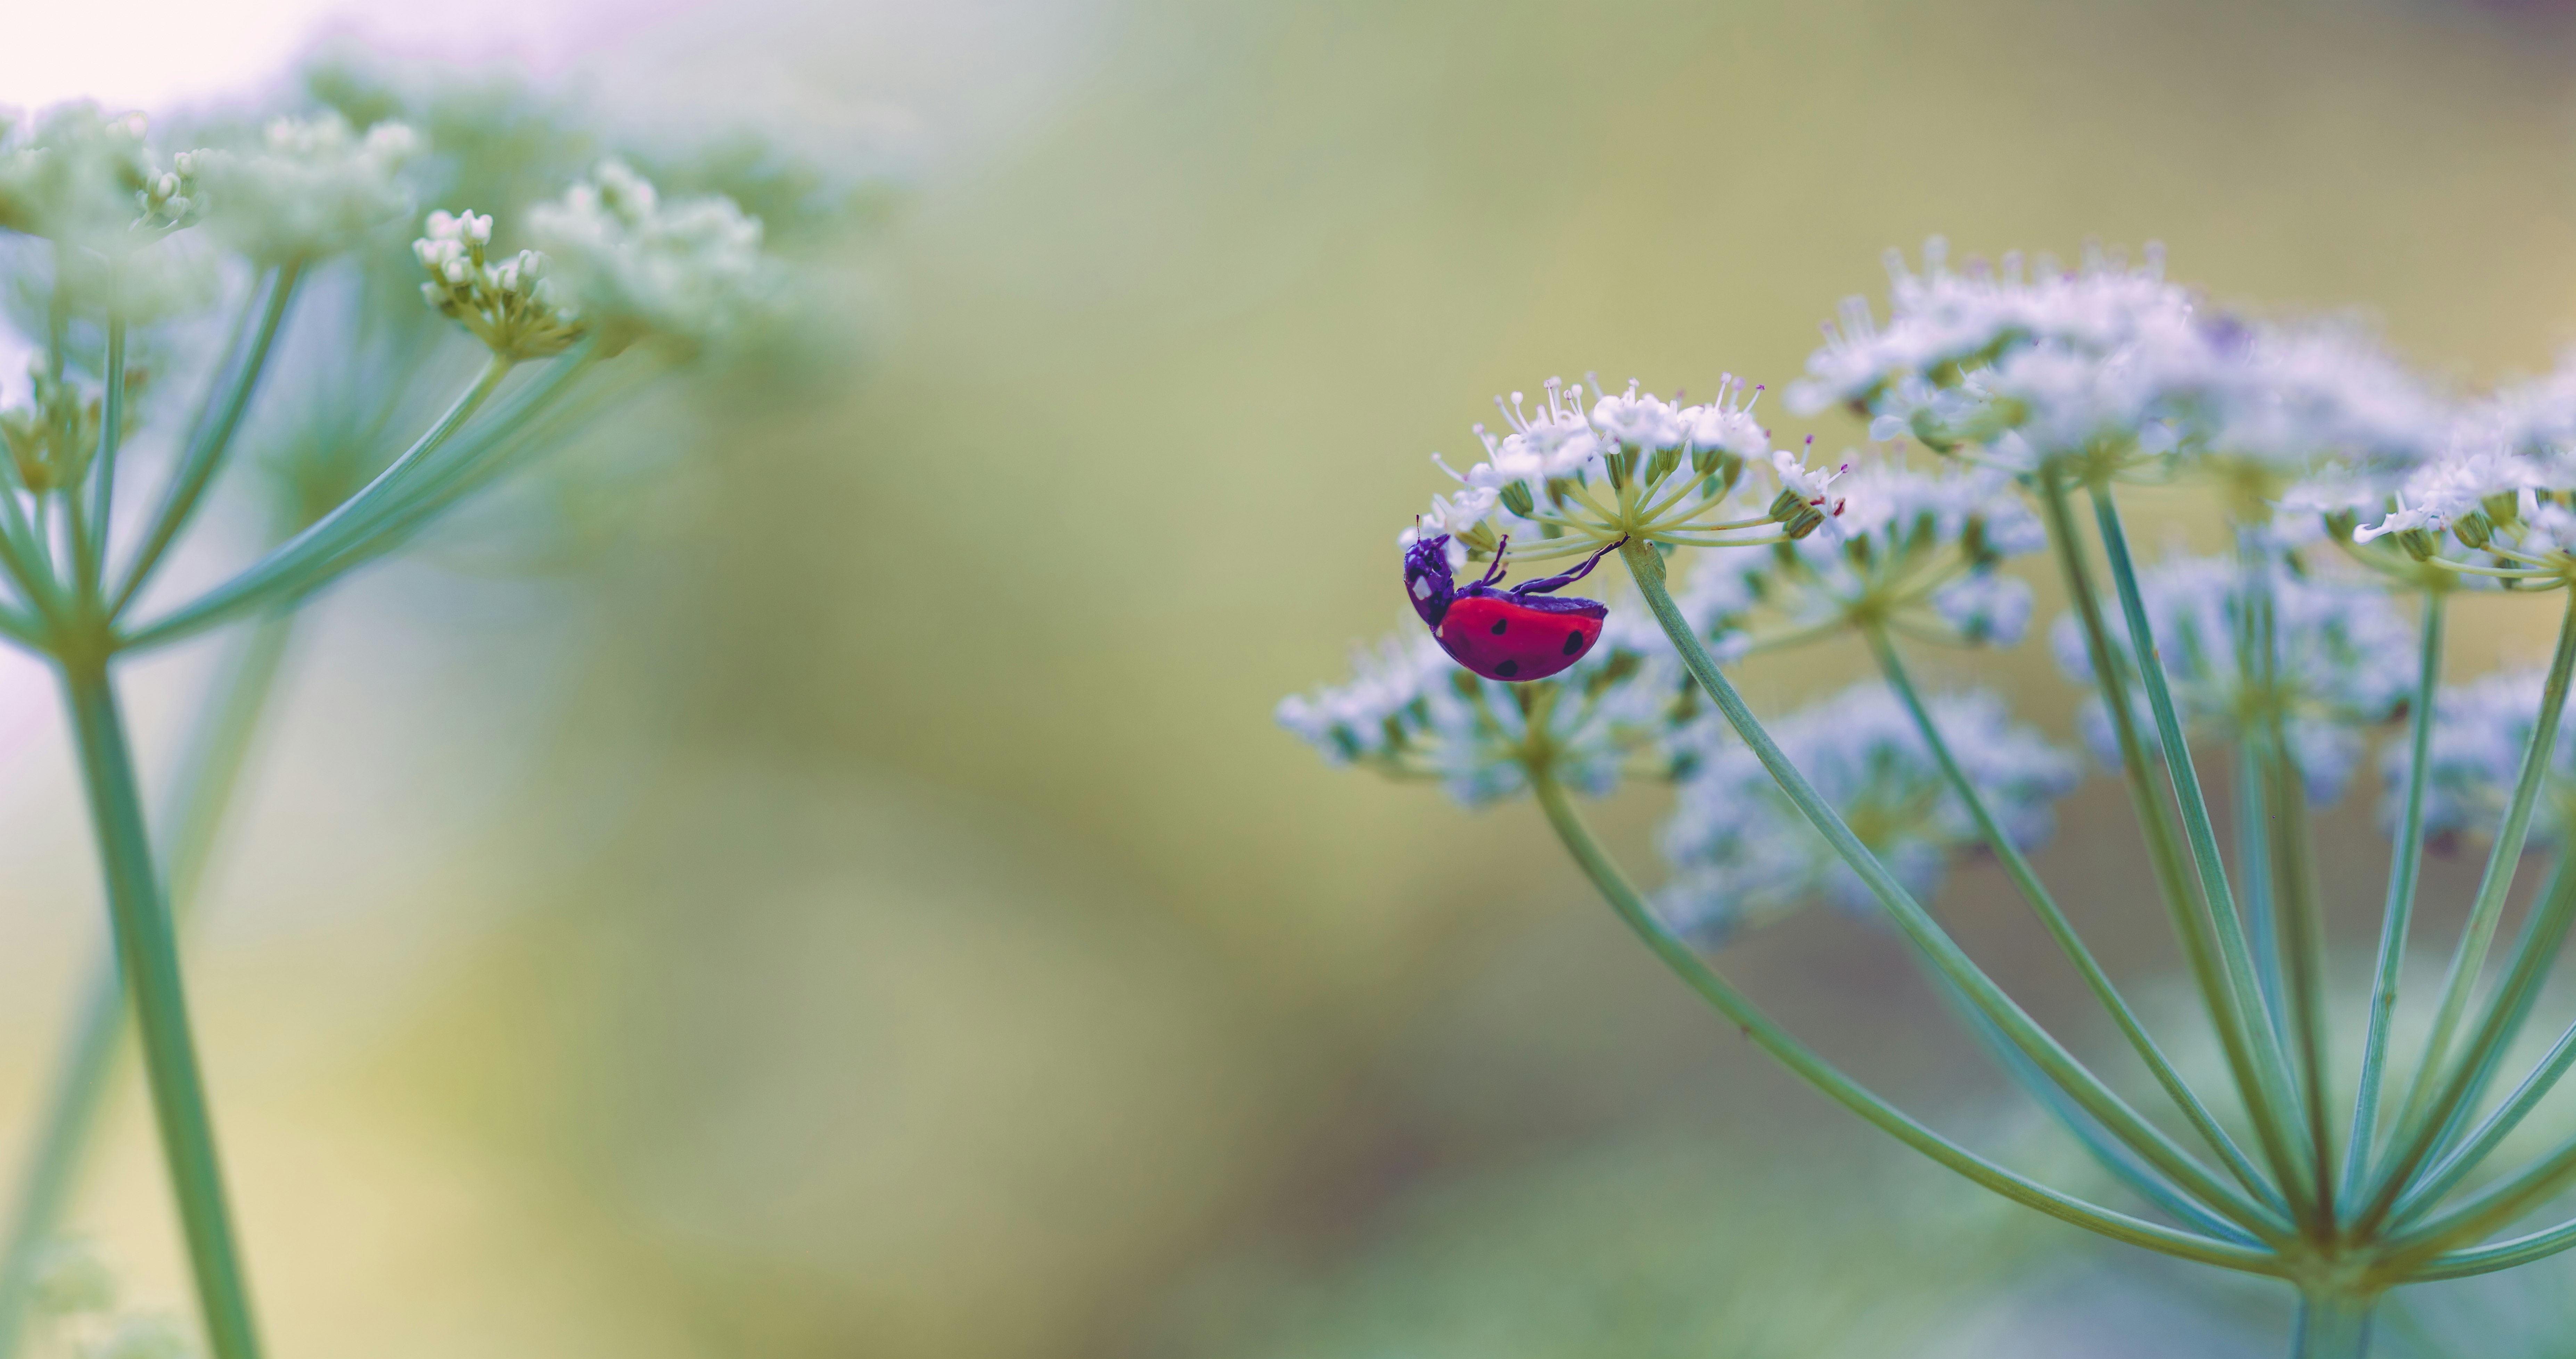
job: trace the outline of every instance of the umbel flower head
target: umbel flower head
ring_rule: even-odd
[[[727,198],[708,196],[664,201],[652,184],[618,160],[603,161],[590,181],[574,185],[560,200],[534,208],[528,220],[532,237],[559,263],[568,294],[611,353],[649,334],[687,350],[720,341],[754,318],[771,299],[776,284],[761,252],[762,225]]]
[[[209,217],[209,228],[258,263],[283,263],[313,260],[349,248],[370,231],[412,212],[412,199],[401,173],[426,147],[410,126],[397,122],[380,122],[359,134],[336,112],[309,119],[277,118],[266,126],[259,146],[244,153],[198,152],[220,208]]]
[[[437,310],[466,327],[500,357],[516,361],[562,353],[586,332],[585,320],[562,306],[547,275],[548,261],[543,255],[526,249],[498,262],[487,256],[493,218],[468,211],[456,215],[434,210],[427,219],[427,235],[414,243],[414,251],[430,278],[422,284],[423,297]]]
[[[1281,701],[1277,721],[1335,763],[1367,765],[1395,777],[1437,780],[1464,806],[1484,806],[1526,792],[1534,765],[1568,787],[1599,797],[1613,791],[1624,774],[1670,775],[1677,757],[1671,735],[1698,710],[1695,696],[1658,630],[1612,628],[1582,660],[1553,678],[1519,685],[1481,678],[1453,662],[1424,630],[1411,627],[1355,654],[1352,682]],[[1613,610],[1613,619],[1643,610]]]
[[[2176,558],[2139,573],[2140,594],[2179,716],[2234,743],[2264,739],[2276,720],[2312,799],[2322,803],[2339,796],[2363,749],[2362,728],[2390,719],[2413,688],[2415,634],[2380,591],[2354,581],[2303,575],[2288,556],[2262,552],[2251,560],[2226,556]],[[2090,685],[2097,679],[2079,620],[2071,614],[2058,619],[2052,640],[2060,665],[2071,678]],[[2079,710],[2079,723],[2096,755],[2116,764],[2118,751],[2107,712],[2096,697]],[[2124,627],[2108,630],[2121,665],[2134,677],[2138,663]],[[2141,727],[2150,725],[2133,683]]]
[[[1675,874],[1660,898],[1661,911],[1678,929],[1717,941],[1821,897],[1854,911],[1874,914],[1878,907],[1867,888],[1788,799],[1753,753],[1716,722],[1702,721],[1687,738],[1701,750],[1661,841]],[[1931,899],[1953,854],[1981,841],[1973,816],[1948,782],[1910,713],[1886,684],[1869,680],[1768,726],[1774,740],[1854,832],[1919,900]],[[1928,699],[1931,720],[1989,810],[2017,848],[2035,848],[2054,830],[2053,807],[2079,780],[2075,759],[2028,726],[2014,723],[1998,695],[1974,690]]]
[[[2423,817],[2427,835],[2489,834],[2499,824],[2520,772],[2520,760],[2534,733],[2545,692],[2545,673],[2532,669],[2496,673],[2437,691],[2430,736]],[[2529,833],[2533,842],[2563,843],[2576,824],[2576,725],[2561,720]],[[2400,826],[2412,764],[2410,744],[2395,740],[2381,756],[2385,790],[2381,810],[2385,826]]]
[[[1434,497],[1428,511],[1400,541],[1446,532],[1463,558],[1493,556],[1508,535],[1514,561],[1529,564],[1586,556],[1624,540],[1679,546],[1749,546],[1806,536],[1826,524],[1839,509],[1830,487],[1839,472],[1810,470],[1798,457],[1774,451],[1751,411],[1759,393],[1728,375],[1714,402],[1687,406],[1642,392],[1634,382],[1622,394],[1551,378],[1534,409],[1521,392],[1496,402],[1510,428],[1499,435],[1480,424],[1473,427],[1488,456],[1461,473],[1434,458],[1461,486],[1455,493]],[[1780,488],[1765,501],[1735,498],[1751,467],[1765,468]]]
[[[1859,464],[1833,484],[1838,513],[1823,531],[1758,551],[1704,553],[1696,560],[1675,600],[1724,660],[1751,647],[1824,639],[1847,629],[1885,628],[1919,639],[1958,645],[2017,643],[2027,624],[2032,601],[2028,586],[1998,569],[2007,559],[2045,548],[2043,527],[2003,475],[1984,469],[1949,467],[1926,472],[1892,460]],[[1763,613],[1779,620],[1767,637],[1750,631]]]
[[[207,204],[198,183],[203,153],[183,152],[166,166],[148,149],[148,122],[139,112],[109,116],[92,103],[75,103],[52,108],[32,120],[0,125],[0,227],[103,254],[123,254],[197,222]]]
[[[1873,437],[1911,436],[1940,451],[2019,471],[2056,459],[2077,459],[2108,475],[2186,455],[2240,483],[2234,512],[2248,522],[2264,517],[2263,503],[2323,456],[2358,465],[2401,465],[2420,458],[2443,438],[2450,411],[2365,333],[2349,323],[2274,325],[2208,312],[2186,290],[2163,280],[2161,255],[2151,249],[2143,269],[2091,248],[2079,268],[2064,271],[2044,256],[2028,277],[2012,254],[1995,270],[1973,262],[1963,274],[1948,270],[1944,246],[1927,244],[1922,274],[1891,255],[1891,319],[1881,328],[1863,300],[1850,301],[1790,398],[1801,411],[1843,404],[1873,419]]]

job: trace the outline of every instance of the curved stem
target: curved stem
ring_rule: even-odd
[[[2431,1206],[2477,1166],[2510,1134],[2576,1061],[2576,1025],[2570,1026],[2529,1076],[2457,1148],[2418,1179],[2397,1202],[2390,1219],[2403,1225]]]
[[[2483,873],[2480,886],[2449,967],[2436,1017],[2401,1114],[2400,1127],[2410,1129],[2422,1118],[2439,1085],[2450,1042],[2465,1011],[2509,893],[2539,793],[2555,750],[2556,736],[2576,671],[2576,592],[2571,592],[2531,736],[2523,755],[2516,785]],[[2393,1163],[2380,1171],[2374,1194],[2374,1207],[2392,1198],[2403,1170]]]
[[[2225,1242],[2129,1217],[2045,1187],[1955,1144],[1884,1101],[1790,1036],[1661,924],[1615,864],[1593,839],[1560,785],[1542,771],[1532,779],[1536,794],[1560,840],[1599,892],[1645,945],[1709,1004],[1772,1057],[1832,1099],[1914,1149],[1993,1192],[2101,1235],[2186,1259],[2256,1274],[2279,1273],[2277,1260],[2269,1251]]]
[[[1933,722],[1894,645],[1882,628],[1864,632],[1892,689],[1897,693],[1951,786],[1969,812],[1984,839],[2044,925],[2160,1084],[2240,1183],[2277,1212],[2287,1215],[2287,1206],[2172,1065],[2020,851],[1993,816]]]
[[[2262,1099],[2273,1104],[2297,1177],[2284,1184],[2288,1197],[2313,1229],[2321,1230],[2328,1210],[2318,1189],[2331,1183],[2325,1165],[2332,1149],[2292,1135],[2297,1085],[2277,1032],[2261,1018],[2268,1012],[2257,988],[2248,938],[2220,855],[2214,827],[2156,645],[2114,497],[2106,485],[2089,487],[2097,525],[2131,642],[2131,651],[2157,731],[2168,784],[2176,800],[2218,953],[2220,976],[2231,989],[2248,1036]]]
[[[2524,926],[2510,966],[2463,1055],[2417,1121],[2393,1145],[2393,1158],[2370,1206],[2356,1224],[2366,1231],[2391,1213],[2400,1193],[2414,1188],[2415,1172],[2474,1107],[2500,1056],[2527,1016],[2576,912],[2576,865],[2562,859]]]
[[[127,321],[112,299],[107,328],[106,372],[99,441],[90,471],[92,502],[87,516],[93,527],[86,540],[87,557],[77,564],[76,589],[84,600],[92,599],[100,588],[106,547],[112,528],[113,494],[127,401]]]
[[[441,445],[488,399],[514,365],[497,355],[486,364],[480,376],[418,440],[356,495],[230,580],[173,613],[144,627],[127,639],[126,646],[138,648],[167,642],[262,606],[307,567],[347,549],[363,533],[367,519],[401,491],[409,473]]]
[[[229,382],[209,390],[208,403],[193,426],[189,441],[151,519],[149,528],[120,584],[109,597],[108,617],[118,617],[143,587],[191,519],[221,465],[257,387],[300,280],[300,267],[290,264],[277,270],[247,349],[233,369]]]
[[[2518,1267],[2576,1247],[2576,1221],[2568,1221],[2554,1227],[2490,1245],[2438,1254],[2409,1273],[2410,1281],[2425,1282],[2462,1278]]]
[[[96,960],[56,1063],[55,1077],[21,1174],[19,1192],[0,1257],[0,1359],[12,1359],[20,1350],[30,1294],[43,1251],[58,1237],[95,1139],[117,1053],[126,1032],[126,1010],[113,952]],[[293,631],[291,615],[267,616],[239,642],[202,710],[177,782],[167,823],[173,924],[183,929],[227,810]]]
[[[216,1147],[207,1097],[190,1026],[176,941],[153,860],[120,708],[102,648],[88,657],[63,659],[60,669],[98,840],[120,967],[132,998],[163,1151],[173,1187],[205,1327],[216,1359],[258,1359],[260,1349]]]
[[[1634,540],[1619,550],[1642,594],[1692,674],[1783,792],[1877,898],[1902,933],[2059,1086],[2115,1135],[2201,1201],[2260,1237],[2278,1230],[2270,1213],[2210,1172],[2158,1128],[2144,1120],[1996,986],[1859,840],[1772,740],[1699,641],[1663,584],[1663,556],[1650,544]]]
[[[2348,1201],[2358,1196],[2375,1137],[2391,1023],[2403,966],[2403,957],[2421,872],[2424,808],[2429,775],[2431,733],[2442,664],[2447,591],[2424,591],[2418,684],[2413,697],[2409,732],[2410,768],[2401,818],[2394,846],[2341,1194]]]
[[[2265,1155],[2280,1185],[2295,1189],[2301,1182],[2285,1129],[2286,1101],[2276,1101],[2253,1057],[2246,1028],[2257,1016],[2238,1008],[2237,994],[2220,972],[2207,921],[2198,909],[2173,812],[2157,791],[2095,584],[2083,555],[2064,486],[2053,469],[2044,468],[2036,477],[2055,552],[2085,638],[2088,653],[2121,757],[2121,770],[2172,926]]]

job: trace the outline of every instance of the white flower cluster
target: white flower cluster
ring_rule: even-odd
[[[1804,502],[1820,499],[1834,474],[1810,472],[1797,457],[1772,450],[1768,433],[1751,414],[1760,393],[1726,374],[1712,402],[1688,406],[1643,392],[1633,381],[1623,393],[1550,378],[1534,411],[1521,391],[1495,401],[1509,429],[1499,435],[1481,423],[1472,427],[1487,455],[1463,473],[1440,463],[1461,485],[1456,492],[1434,497],[1417,530],[1407,530],[1402,539],[1407,545],[1419,534],[1445,533],[1484,547],[1489,520],[1528,547],[1564,529],[1553,517],[1589,494],[1638,499],[1658,518],[1678,527],[1726,501],[1748,465],[1764,465]]]
[[[2522,755],[2534,733],[2545,692],[2545,673],[2535,669],[2491,674],[2462,685],[2443,687],[2436,696],[2428,756],[2423,828],[2428,835],[2489,834],[2500,824],[2519,774]],[[2530,836],[2533,843],[2561,842],[2576,825],[2576,725],[2561,720]],[[2381,809],[2383,824],[2393,831],[2402,823],[2404,798],[2412,764],[2410,743],[2391,741],[2381,757],[2385,791]]]
[[[2559,371],[2536,381],[2509,387],[2457,414],[2439,450],[2411,467],[2361,470],[2331,467],[2292,491],[2285,503],[2295,509],[2322,514],[2331,530],[2364,545],[2384,539],[2418,561],[2446,560],[2454,552],[2492,572],[2544,566],[2576,541],[2576,372],[2576,355],[2570,355]]]
[[[531,236],[559,263],[570,298],[613,350],[649,334],[688,348],[718,341],[758,314],[774,295],[775,282],[762,250],[762,226],[729,199],[711,195],[664,202],[653,185],[618,160],[608,160],[561,199],[531,210]]]
[[[1584,659],[1552,679],[1516,685],[1480,678],[1451,661],[1427,632],[1415,626],[1355,654],[1353,682],[1281,701],[1276,720],[1336,763],[1367,763],[1389,772],[1438,780],[1462,805],[1483,806],[1526,791],[1534,749],[1544,749],[1549,774],[1568,787],[1595,796],[1607,795],[1632,767],[1669,771],[1675,758],[1672,733],[1698,709],[1686,679],[1659,631],[1618,638],[1607,633]]]
[[[426,236],[414,242],[415,254],[430,277],[422,285],[423,296],[432,307],[466,327],[499,356],[516,361],[561,353],[585,333],[587,320],[561,305],[547,273],[547,258],[527,249],[496,262],[487,255],[493,218],[468,211],[454,215],[441,210],[428,215]]]
[[[1997,569],[2006,559],[2046,549],[2045,530],[2006,477],[1985,469],[1946,467],[1927,472],[1893,460],[1863,464],[1835,483],[1838,514],[1816,534],[1758,552],[1702,553],[1680,595],[1706,614],[1713,638],[1744,628],[1758,605],[1795,630],[1821,629],[1833,624],[1885,624],[1920,638],[1959,644],[2013,645],[2025,631],[2032,606],[2029,586]]]
[[[1694,729],[1708,747],[1681,789],[1677,810],[1663,833],[1663,850],[1676,868],[1660,899],[1660,910],[1676,928],[1714,942],[1821,897],[1858,912],[1877,910],[1868,889],[1796,809],[1752,752],[1712,723]],[[1944,776],[1918,726],[1893,691],[1872,680],[1768,725],[1783,752],[1865,844],[1922,901],[1936,894],[1951,855],[1980,841],[1973,818]],[[2029,727],[2014,723],[1999,696],[1980,689],[1928,699],[1933,724],[2010,841],[2024,850],[2038,846],[2053,832],[2055,802],[2073,789],[2080,774],[2075,759]]]
[[[147,145],[148,124],[142,114],[105,115],[93,104],[77,103],[53,108],[30,122],[0,131],[0,227],[102,253],[119,254],[193,223],[204,213],[205,201],[196,181],[204,153],[183,153],[165,168]]]
[[[260,147],[245,153],[199,153],[220,208],[209,217],[209,227],[254,260],[265,263],[305,262],[352,246],[368,232],[411,212],[411,194],[401,178],[406,167],[426,148],[408,125],[384,121],[359,134],[335,112],[308,119],[278,118],[267,124]]]
[[[1840,403],[1872,417],[1875,438],[1909,434],[1939,449],[1972,448],[1985,461],[2027,469],[2043,458],[2100,453],[2152,458],[2178,449],[2296,473],[2324,454],[2362,463],[2417,460],[2441,442],[2449,419],[2447,408],[2357,329],[2343,324],[2271,326],[2206,314],[2187,291],[2165,280],[2159,254],[2140,269],[2094,250],[2071,272],[2043,257],[2026,278],[2018,257],[1953,273],[1938,240],[1927,245],[1920,275],[1892,255],[1891,317],[1881,327],[1864,301],[1853,299],[1791,394],[1793,407],[1810,412]]]
[[[2257,558],[2250,569],[2236,556],[2174,559],[2139,573],[2139,589],[2168,684],[2181,718],[2236,743],[2261,736],[2276,717],[2311,798],[2321,803],[2339,797],[2364,747],[2363,728],[2389,719],[2412,690],[2417,666],[2415,633],[2379,590],[2347,580],[2302,576],[2283,557]],[[2079,620],[2071,614],[2058,619],[2052,640],[2061,667],[2078,682],[2095,683],[2096,675]],[[2079,725],[2094,752],[2115,765],[2119,753],[2107,710],[2097,696],[2079,709]],[[2116,614],[2107,629],[2124,667],[2134,675],[2138,661]],[[2145,699],[2133,680],[2130,693],[2141,731],[2153,732]],[[2268,664],[2260,638],[2272,639]]]

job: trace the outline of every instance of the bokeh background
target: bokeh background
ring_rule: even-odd
[[[1389,542],[1497,392],[1584,371],[1707,392],[1723,371],[1785,384],[1842,295],[1879,290],[1881,251],[1943,232],[1965,253],[2164,241],[2176,273],[2230,302],[2363,312],[2431,370],[2466,383],[2543,367],[2576,332],[2576,17],[2549,3],[2183,0],[2177,3],[1178,3],[1165,0],[353,4],[278,0],[13,17],[0,97],[184,108],[278,96],[316,47],[455,71],[507,70],[641,138],[754,127],[883,195],[821,253],[850,279],[850,343],[818,378],[701,411],[685,463],[626,490],[579,552],[535,559],[435,545],[332,596],[299,651],[195,940],[195,990],[259,1291],[278,1354],[968,1357],[2271,1353],[2286,1304],[1992,1206],[1825,1106],[1696,1008],[1586,894],[1525,805],[1478,814],[1323,764],[1269,722],[1278,695],[1342,676],[1348,646],[1399,621]],[[2030,1166],[2082,1173],[1943,1027],[1886,935],[1818,911],[1729,949],[1726,970],[1874,1084]],[[100,915],[68,760],[35,671],[0,674],[0,1156],[12,1153]],[[2094,777],[2041,862],[2125,975],[2150,988],[2172,963],[2114,785]],[[148,1298],[185,1300],[137,1085],[80,1214]],[[2034,1009],[2097,1042],[2080,994],[1988,865],[1967,865],[1939,905]],[[2549,1354],[2576,1348],[2529,1291],[2426,1301],[2426,1353]],[[2363,787],[2326,826],[2338,939],[2362,947],[2381,881]],[[1995,683],[2064,738],[2074,697],[2037,645],[1934,673]],[[2531,659],[2546,620],[2485,604],[2456,627],[2459,665]],[[1745,687],[1775,710],[1859,668],[1854,653],[1757,662]],[[167,762],[194,658],[147,674],[143,741]],[[1661,800],[1640,788],[1602,811],[1615,843],[1645,865]],[[2196,503],[2163,497],[2151,541],[2211,542]],[[2475,862],[2440,862],[2428,890],[2434,925],[2453,919]],[[1858,438],[1768,406],[1778,435]]]

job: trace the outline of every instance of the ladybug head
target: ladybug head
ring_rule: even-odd
[[[1426,624],[1437,627],[1455,596],[1455,584],[1448,558],[1449,536],[1444,534],[1420,539],[1405,550],[1405,586],[1408,599]]]

